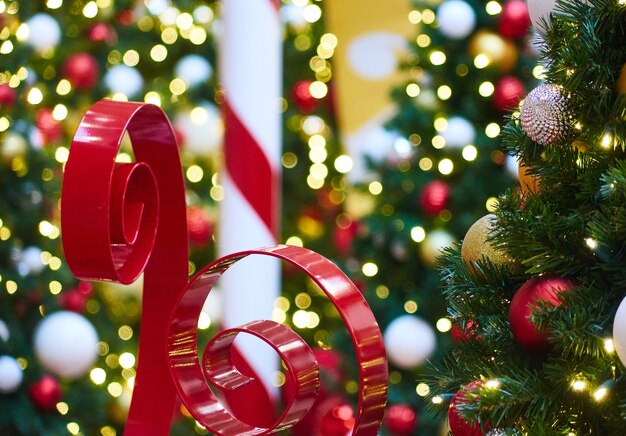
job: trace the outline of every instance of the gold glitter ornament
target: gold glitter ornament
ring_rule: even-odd
[[[469,43],[469,52],[473,58],[481,54],[487,56],[491,65],[494,65],[497,69],[503,73],[511,72],[517,64],[518,56],[518,52],[517,48],[513,42],[503,37],[496,33],[484,30],[480,30],[472,37]]]
[[[19,134],[10,132],[12,133],[7,133],[1,142],[0,149],[0,155],[2,160],[6,163],[10,164],[14,158],[18,157],[22,157],[26,154],[28,147],[26,140]]]
[[[481,218],[470,227],[464,238],[461,250],[461,256],[463,260],[468,266],[471,271],[478,271],[476,263],[484,257],[488,259],[493,265],[500,266],[512,262],[512,259],[505,253],[496,249],[488,242],[488,238],[496,226],[496,214],[489,214]]]
[[[530,92],[522,104],[520,117],[522,129],[532,140],[542,145],[548,145],[556,141],[561,140],[570,135],[573,129],[573,122],[574,118],[569,106],[568,99],[557,86],[550,84],[544,84],[539,86]]]

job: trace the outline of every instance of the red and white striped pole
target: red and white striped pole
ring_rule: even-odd
[[[224,197],[220,205],[220,226],[218,236],[218,257],[243,250],[273,245],[277,243],[279,230],[281,190],[280,181],[281,139],[281,116],[279,103],[282,87],[282,32],[279,14],[279,0],[224,0],[223,5],[223,24],[220,45],[220,75],[225,94],[223,108],[225,127],[224,151],[225,165],[221,180],[224,190]],[[239,262],[220,279],[224,304],[223,327],[230,328],[255,320],[272,318],[273,303],[280,293],[280,263],[269,257],[259,256]],[[267,345],[258,340],[252,340],[239,347],[244,357],[263,382],[271,397],[276,397],[276,390],[270,383],[272,373],[278,369],[278,358]],[[234,271],[244,262],[240,272]]]

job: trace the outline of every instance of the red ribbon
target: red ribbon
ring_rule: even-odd
[[[335,304],[352,338],[360,370],[360,392],[358,412],[353,434],[376,435],[382,421],[387,391],[387,365],[381,333],[369,307],[355,285],[330,261],[305,248],[282,246],[252,250],[223,257],[204,268],[188,283],[187,278],[188,257],[185,194],[182,172],[173,130],[162,110],[154,105],[103,100],[92,106],[81,122],[72,143],[65,171],[61,204],[63,243],[68,264],[76,276],[84,280],[99,280],[131,283],[144,271],[144,290],[136,381],[126,431],[128,435],[168,435],[172,419],[177,391],[190,413],[208,429],[218,435],[265,434],[283,430],[301,419],[314,403],[319,385],[318,366],[310,349],[298,335],[284,326],[271,321],[254,321],[243,326],[219,332],[205,347],[201,363],[198,356],[197,323],[203,304],[213,285],[232,264],[249,255],[268,255],[290,262],[312,278]],[[284,360],[288,376],[296,387],[281,416],[268,428],[254,427],[241,421],[224,408],[205,382],[226,393],[245,388],[252,379],[241,373],[233,363],[231,348],[235,337],[242,333],[251,334],[270,344]],[[125,131],[129,134],[136,159],[136,163],[120,164],[115,161]]]

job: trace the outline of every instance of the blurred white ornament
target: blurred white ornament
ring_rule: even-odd
[[[622,363],[626,366],[626,296],[620,304],[616,313],[613,326],[613,342],[615,350],[619,357]]]
[[[283,23],[288,24],[292,26],[296,29],[303,29],[309,24],[306,20],[304,16],[304,7],[292,4],[286,4],[281,7],[280,12],[280,16]]]
[[[450,0],[445,2],[438,8],[436,17],[441,33],[447,37],[453,39],[462,39],[471,34],[475,27],[476,23],[476,15],[472,7],[462,0]]]
[[[144,81],[137,69],[124,65],[117,65],[113,67],[105,74],[104,79],[105,84],[110,91],[114,93],[121,93],[128,97],[134,96],[143,90]]]
[[[435,230],[429,233],[428,233],[425,239],[420,245],[420,253],[423,260],[428,264],[433,266],[436,265],[437,258],[442,252],[444,248],[452,246],[457,240],[449,233],[444,230]]]
[[[29,128],[28,136],[30,143],[34,148],[39,149],[43,148],[45,145],[45,139],[43,134],[39,128],[33,126],[30,130]]]
[[[224,130],[222,118],[218,108],[210,103],[206,102],[185,113],[183,113],[177,116],[174,123],[177,129],[182,133],[183,139],[183,146],[193,154],[199,156],[211,156],[218,150],[222,143]]]
[[[191,54],[183,57],[178,61],[175,67],[175,75],[183,79],[190,88],[207,82],[211,77],[213,73],[213,69],[207,60],[201,56],[196,54]]]
[[[370,130],[362,132],[362,133],[359,139],[360,141],[361,152],[371,158],[376,162],[382,162],[389,154],[392,150],[396,141],[401,138],[398,133],[386,129],[382,126],[375,126]]]
[[[448,119],[446,129],[441,132],[441,134],[445,141],[446,146],[453,148],[461,148],[475,143],[476,135],[476,131],[471,122],[464,118],[459,116],[455,116]]]
[[[515,180],[519,180],[519,159],[518,157],[506,156],[505,162],[505,166],[507,171]]]
[[[26,21],[29,31],[26,43],[33,47],[35,50],[44,51],[56,47],[59,43],[61,39],[61,29],[57,21],[50,15],[43,13],[37,13],[28,20]]]
[[[59,311],[45,317],[37,327],[34,337],[34,350],[38,359],[44,367],[55,375],[72,379],[80,378],[91,369],[98,355],[98,335],[92,324],[84,317],[74,312],[68,311]]]
[[[0,393],[7,394],[15,392],[22,384],[23,372],[16,359],[8,355],[0,356]]]
[[[33,273],[39,273],[44,270],[45,266],[41,258],[42,251],[38,247],[30,246],[21,251],[18,256],[17,264],[18,272],[24,276]]]
[[[385,346],[389,360],[397,367],[405,369],[409,369],[415,367],[424,363],[436,348],[436,337],[433,328],[426,322],[420,318],[412,315],[404,315],[397,318],[390,323],[384,333],[384,340]]]
[[[406,51],[407,45],[405,38],[399,34],[387,32],[369,32],[351,41],[348,46],[347,51],[347,56],[350,67],[359,75],[369,80],[382,80],[396,72],[398,61],[398,53]]]
[[[533,25],[536,29],[541,31],[545,28],[542,23],[542,19],[549,22],[550,17],[550,13],[555,9],[556,0],[528,0],[528,8],[529,12]]]
[[[8,328],[5,322],[1,320],[0,321],[0,339],[1,339],[6,342],[7,341],[9,340],[10,336]]]

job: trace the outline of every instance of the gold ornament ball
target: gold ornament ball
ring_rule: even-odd
[[[10,164],[13,159],[17,157],[22,157],[26,154],[28,147],[26,140],[20,135],[16,133],[7,133],[4,138],[1,145],[0,154],[3,162]]]
[[[471,270],[475,270],[477,261],[481,260],[483,256],[489,260],[493,265],[500,266],[512,262],[512,260],[507,254],[495,249],[487,240],[493,230],[496,226],[496,218],[495,214],[488,214],[480,219],[471,226],[464,238],[461,251],[461,257]]]
[[[622,94],[626,94],[626,63],[622,68],[620,75],[617,82],[617,87],[618,91]]]
[[[487,31],[478,31],[469,43],[469,52],[474,57],[484,53],[489,59],[491,64],[495,65],[502,73],[507,73],[513,70],[517,64],[518,52],[514,43],[506,39],[495,33]]]
[[[431,266],[437,266],[437,258],[441,255],[444,248],[452,246],[457,240],[449,233],[443,230],[434,230],[427,235],[425,239],[420,245],[420,256],[425,263]]]

